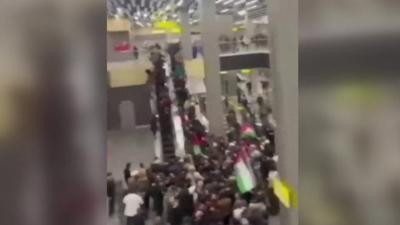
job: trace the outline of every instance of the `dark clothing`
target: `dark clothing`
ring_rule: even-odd
[[[280,203],[278,198],[275,194],[272,188],[269,188],[267,191],[267,196],[269,200],[269,205],[270,205],[267,210],[269,214],[274,215],[278,215],[280,211]]]
[[[161,216],[163,212],[163,202],[164,194],[163,194],[161,186],[156,185],[151,187],[149,193],[150,197],[153,198],[154,208],[154,210],[158,216]]]
[[[181,225],[183,219],[183,215],[181,209],[178,207],[174,208],[172,208],[169,210],[168,221],[171,225]]]
[[[145,225],[145,221],[143,217],[141,215],[137,215],[132,217],[127,217],[127,225]]]
[[[136,46],[133,48],[133,53],[134,59],[138,59],[139,54],[138,49]]]
[[[197,46],[193,46],[192,48],[192,52],[193,54],[192,55],[194,59],[197,58],[198,53],[198,49]]]
[[[156,136],[156,133],[158,129],[157,121],[158,123],[157,117],[153,117],[151,120],[151,130],[154,136],[155,134]]]
[[[194,203],[193,196],[187,191],[185,191],[178,195],[179,207],[178,207],[181,211],[183,214],[183,216],[192,216],[194,212]]]
[[[107,179],[107,196],[109,199],[109,203],[108,201],[109,207],[109,215],[113,215],[114,214],[115,196],[115,183],[113,179]]]
[[[124,172],[124,178],[127,185],[128,183],[128,181],[131,176],[131,173],[129,169],[125,169]]]
[[[150,199],[151,195],[150,197],[150,192],[149,190],[145,192],[144,197],[143,199],[144,203],[143,205],[145,210],[148,210],[149,209]]]
[[[113,179],[107,179],[107,197],[113,197],[115,194],[115,183]]]
[[[253,196],[254,195],[250,192],[245,192],[247,193],[243,193],[241,197],[246,200],[247,204],[249,204],[250,203]]]

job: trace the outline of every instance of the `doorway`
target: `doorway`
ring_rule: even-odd
[[[120,120],[120,126],[121,130],[134,130],[136,125],[135,118],[135,114],[134,105],[132,101],[128,100],[125,100],[121,102],[119,106]]]

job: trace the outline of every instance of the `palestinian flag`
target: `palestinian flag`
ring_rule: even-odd
[[[252,153],[249,147],[247,146],[242,146],[241,150],[239,151],[239,155],[244,159],[247,166],[251,167],[251,153]]]
[[[244,125],[243,127],[242,125],[241,132],[241,137],[244,139],[249,140],[249,139],[251,140],[256,139],[258,138],[256,133],[253,127],[254,126],[248,125]]]
[[[241,150],[236,160],[234,168],[235,169],[235,173],[237,185],[241,193],[245,193],[251,191],[256,185],[256,181],[251,167],[248,163],[250,160],[248,154],[245,153],[245,151]]]
[[[202,149],[200,145],[200,141],[195,134],[193,137],[192,143],[193,147],[193,154],[196,155],[201,155],[203,154]]]
[[[193,151],[194,155],[202,155],[203,153],[201,147],[198,145],[193,145]]]

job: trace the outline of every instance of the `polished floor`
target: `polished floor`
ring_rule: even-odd
[[[113,176],[116,181],[123,180],[123,170],[127,162],[132,162],[132,169],[138,168],[141,161],[147,165],[153,161],[155,155],[154,146],[154,137],[151,132],[149,128],[145,127],[143,128],[137,129],[130,131],[110,131],[108,134],[108,145],[107,162],[108,172],[112,172]]]

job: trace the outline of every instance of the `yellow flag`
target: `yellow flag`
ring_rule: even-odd
[[[274,178],[273,181],[273,189],[275,194],[281,202],[286,208],[297,208],[298,206],[298,197],[296,191],[283,181],[279,180],[278,178]]]

